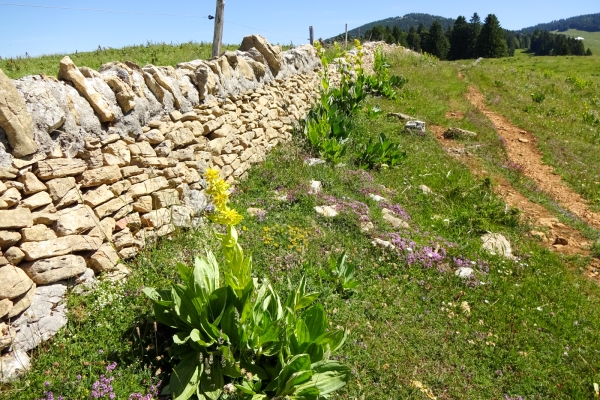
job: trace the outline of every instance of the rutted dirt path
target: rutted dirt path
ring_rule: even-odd
[[[506,144],[506,150],[510,161],[520,166],[524,175],[534,180],[538,187],[552,197],[563,207],[567,209],[596,229],[600,229],[600,213],[592,211],[585,200],[565,183],[552,167],[543,163],[541,154],[537,148],[537,140],[531,133],[515,126],[505,117],[488,109],[485,104],[485,97],[477,88],[470,86],[467,96],[468,100],[483,113],[484,113],[493,124],[498,134],[502,137]]]

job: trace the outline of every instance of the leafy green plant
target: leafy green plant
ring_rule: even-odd
[[[305,278],[301,279],[298,287],[285,302],[267,281],[260,283],[251,277],[252,259],[244,256],[234,224],[227,224],[225,233],[216,235],[221,243],[226,266],[225,285],[221,285],[219,265],[213,253],[208,251],[206,257],[196,257],[192,269],[180,263],[177,267],[181,282],[164,291],[145,287],[144,292],[154,303],[154,311],[157,321],[175,330],[170,354],[173,359],[179,360],[163,393],[172,395],[174,400],[185,400],[195,395],[200,399],[217,400],[235,391],[237,398],[250,400],[291,398],[300,399],[323,399],[346,384],[350,376],[349,368],[329,358],[332,353],[341,347],[346,338],[346,330],[329,330],[324,308],[315,302],[320,293],[307,291]],[[240,222],[236,212],[227,207],[228,187],[218,176],[218,171],[209,169],[206,176],[210,186],[209,191],[214,198],[220,197],[212,218]]]
[[[354,278],[355,273],[355,269],[353,265],[346,264],[346,250],[338,257],[333,256],[335,255],[330,255],[329,264],[330,262],[330,270],[332,275],[337,283],[338,287],[343,291],[348,291],[354,289],[360,285],[360,282]]]
[[[370,108],[366,108],[366,114],[369,119],[373,119],[382,114],[383,112],[379,106],[377,105],[374,106]]]
[[[537,103],[542,103],[545,99],[546,95],[542,92],[535,92],[537,93],[532,93],[531,96],[532,100]]]
[[[399,144],[395,144],[383,134],[380,134],[375,142],[371,138],[368,143],[363,147],[358,160],[359,167],[363,169],[368,169],[385,166],[390,167],[394,166],[402,162],[407,157],[406,152],[401,151],[401,148]]]

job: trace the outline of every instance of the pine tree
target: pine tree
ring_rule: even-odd
[[[410,27],[407,37],[407,44],[409,48],[417,52],[421,52],[421,38],[414,27]]]
[[[469,52],[467,58],[476,58],[480,55],[477,54],[477,41],[481,31],[481,21],[479,15],[476,13],[474,13],[469,22],[470,32],[468,43]]]
[[[478,57],[493,58],[506,57],[508,54],[507,44],[504,37],[504,33],[497,18],[494,14],[489,14],[485,20],[477,41],[476,52]]]
[[[434,21],[432,24],[424,42],[423,43],[423,50],[426,52],[436,56],[437,57],[442,60],[447,58],[449,47],[449,43],[441,24],[437,21]]]
[[[588,56],[592,56],[592,52],[590,48],[589,47],[586,51],[585,55]]]
[[[459,16],[456,20],[449,39],[450,47],[448,58],[451,60],[467,59],[470,55],[469,48],[471,29],[464,16]]]

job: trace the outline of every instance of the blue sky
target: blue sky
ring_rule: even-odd
[[[126,0],[16,0],[10,1],[0,0],[0,56],[4,58],[27,54],[35,55],[95,50],[98,46],[115,47],[152,42],[212,41],[213,24],[205,16],[214,14],[216,0]],[[470,16],[477,11],[482,18],[491,12],[497,15],[503,27],[511,30],[572,16],[600,12],[597,1],[554,2],[535,0],[476,1],[472,0],[440,1],[329,0],[276,1],[260,0],[226,0],[225,13],[224,43],[239,43],[246,34],[259,33],[272,42],[301,44],[307,42],[309,24],[314,26],[316,38],[327,38],[342,32],[346,22],[350,29],[372,21],[414,12],[420,12],[454,18],[460,15]],[[1,5],[3,3],[10,3],[83,8],[95,8],[136,12],[145,12],[201,16],[204,18],[194,18],[148,15],[119,14],[98,12],[18,7]]]

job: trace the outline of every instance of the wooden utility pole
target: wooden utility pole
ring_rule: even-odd
[[[222,38],[224,19],[224,12],[225,0],[216,0],[216,7],[214,27],[214,32],[212,52],[212,57],[217,57],[221,54]]]
[[[309,37],[310,45],[313,45],[314,43],[314,33],[313,26],[309,26]]]
[[[345,27],[345,48],[349,47],[348,46],[348,25],[346,22]]]

